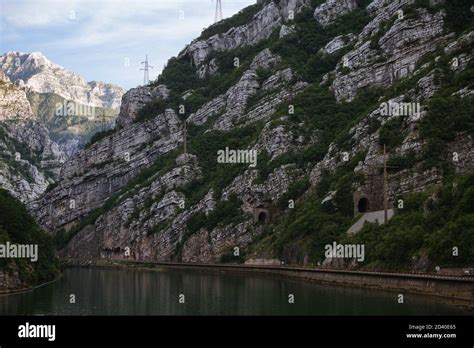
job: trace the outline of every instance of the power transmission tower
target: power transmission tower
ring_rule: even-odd
[[[106,113],[104,109],[102,109],[100,113],[100,114],[97,115],[95,122],[101,124],[101,132],[105,132],[107,126],[111,119],[112,119],[115,117],[106,115]]]
[[[386,146],[384,143],[383,148],[383,165],[381,166],[367,166],[370,168],[379,169],[383,169],[383,196],[384,218],[384,224],[388,224],[388,198],[389,182],[388,169],[398,169],[401,167],[397,166],[391,166],[387,165],[387,155]]]
[[[384,224],[386,225],[388,222],[388,185],[387,164],[386,145],[384,143],[383,152],[383,157],[384,177],[384,189],[383,187],[384,192],[383,196],[384,204]]]
[[[223,15],[222,6],[221,0],[216,0],[215,18],[215,24],[223,19]]]
[[[187,154],[187,118],[184,122],[184,135],[183,133],[184,139],[184,154]]]
[[[140,64],[144,64],[144,68],[143,68],[139,70],[144,71],[144,85],[147,85],[149,82],[149,70],[150,68],[153,69],[153,66],[149,65],[148,62],[148,57],[146,53],[146,60]]]

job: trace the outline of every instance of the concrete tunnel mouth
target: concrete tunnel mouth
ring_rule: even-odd
[[[369,200],[366,198],[361,198],[358,203],[358,212],[361,213],[365,213],[369,211]]]

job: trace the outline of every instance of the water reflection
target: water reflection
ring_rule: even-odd
[[[196,270],[188,271],[160,269],[150,271],[134,270],[95,269],[76,268],[66,270],[64,277],[58,281],[39,288],[32,292],[0,297],[0,315],[24,315],[28,314],[45,315],[405,315],[464,314],[460,309],[446,305],[436,299],[405,294],[405,304],[398,304],[395,293],[308,283],[276,277],[228,272],[210,273]],[[296,297],[294,304],[288,304],[288,294],[292,294]],[[178,300],[179,294],[185,294],[185,304],[180,304]],[[71,293],[75,295],[76,303],[72,305],[69,301]]]

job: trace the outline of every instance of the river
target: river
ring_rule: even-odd
[[[460,308],[444,304],[442,300],[433,297],[405,294],[404,303],[399,305],[397,293],[318,284],[263,275],[228,272],[208,272],[197,270],[158,269],[148,270],[96,268],[68,268],[60,279],[29,292],[4,296],[0,296],[0,315],[435,315],[466,314]],[[294,303],[289,303],[289,294],[294,295]],[[184,303],[179,302],[180,293],[184,295]],[[75,297],[75,303],[70,303],[72,293]]]

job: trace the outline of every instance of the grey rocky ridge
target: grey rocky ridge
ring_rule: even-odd
[[[118,114],[123,92],[120,87],[95,81],[87,82],[80,76],[50,61],[38,51],[28,54],[12,51],[0,56],[0,141],[2,161],[0,163],[0,187],[7,190],[29,206],[59,177],[60,168],[69,156],[85,145],[94,134],[112,127]]]
[[[86,82],[81,76],[58,65],[52,62],[39,52],[34,52],[30,54],[14,51],[10,51],[0,57],[0,68],[9,78],[13,82],[17,82],[28,87],[33,91],[39,93],[54,93],[68,100],[74,101],[80,104],[89,105],[96,107],[119,109],[121,99],[123,92],[121,88],[117,86],[98,81]]]
[[[29,54],[15,51],[10,51],[0,56],[0,69],[17,88],[24,91],[30,104],[33,118],[49,129],[52,137],[69,156],[79,148],[85,145],[96,132],[113,127],[115,119],[118,114],[122,96],[124,92],[121,87],[99,81],[87,82],[79,75],[59,65],[52,62],[40,52],[34,52]]]
[[[0,146],[1,150],[0,173],[0,187],[7,190],[23,202],[29,204],[39,197],[46,189],[48,185],[58,178],[60,169],[66,159],[66,155],[50,137],[48,129],[38,122],[34,116],[25,92],[10,81],[8,77],[0,71]]]
[[[324,246],[335,242],[365,243],[367,254],[363,263],[351,262],[329,266],[369,269],[406,269],[431,272],[435,264],[453,267],[472,266],[474,238],[473,212],[474,172],[472,71],[473,13],[469,1],[299,0],[261,1],[232,17],[208,28],[167,65],[159,78],[148,86],[134,88],[124,95],[116,129],[71,156],[61,169],[58,181],[30,205],[38,222],[54,237],[62,258],[198,262],[238,262],[258,258],[278,259],[291,264],[317,265],[325,260]],[[383,209],[383,161],[388,162],[387,186],[388,204],[396,213],[387,225],[369,224],[353,235],[346,232],[365,213]],[[242,163],[217,163],[217,153],[225,149],[257,151],[257,167]],[[452,247],[460,248],[459,256],[453,257]]]

